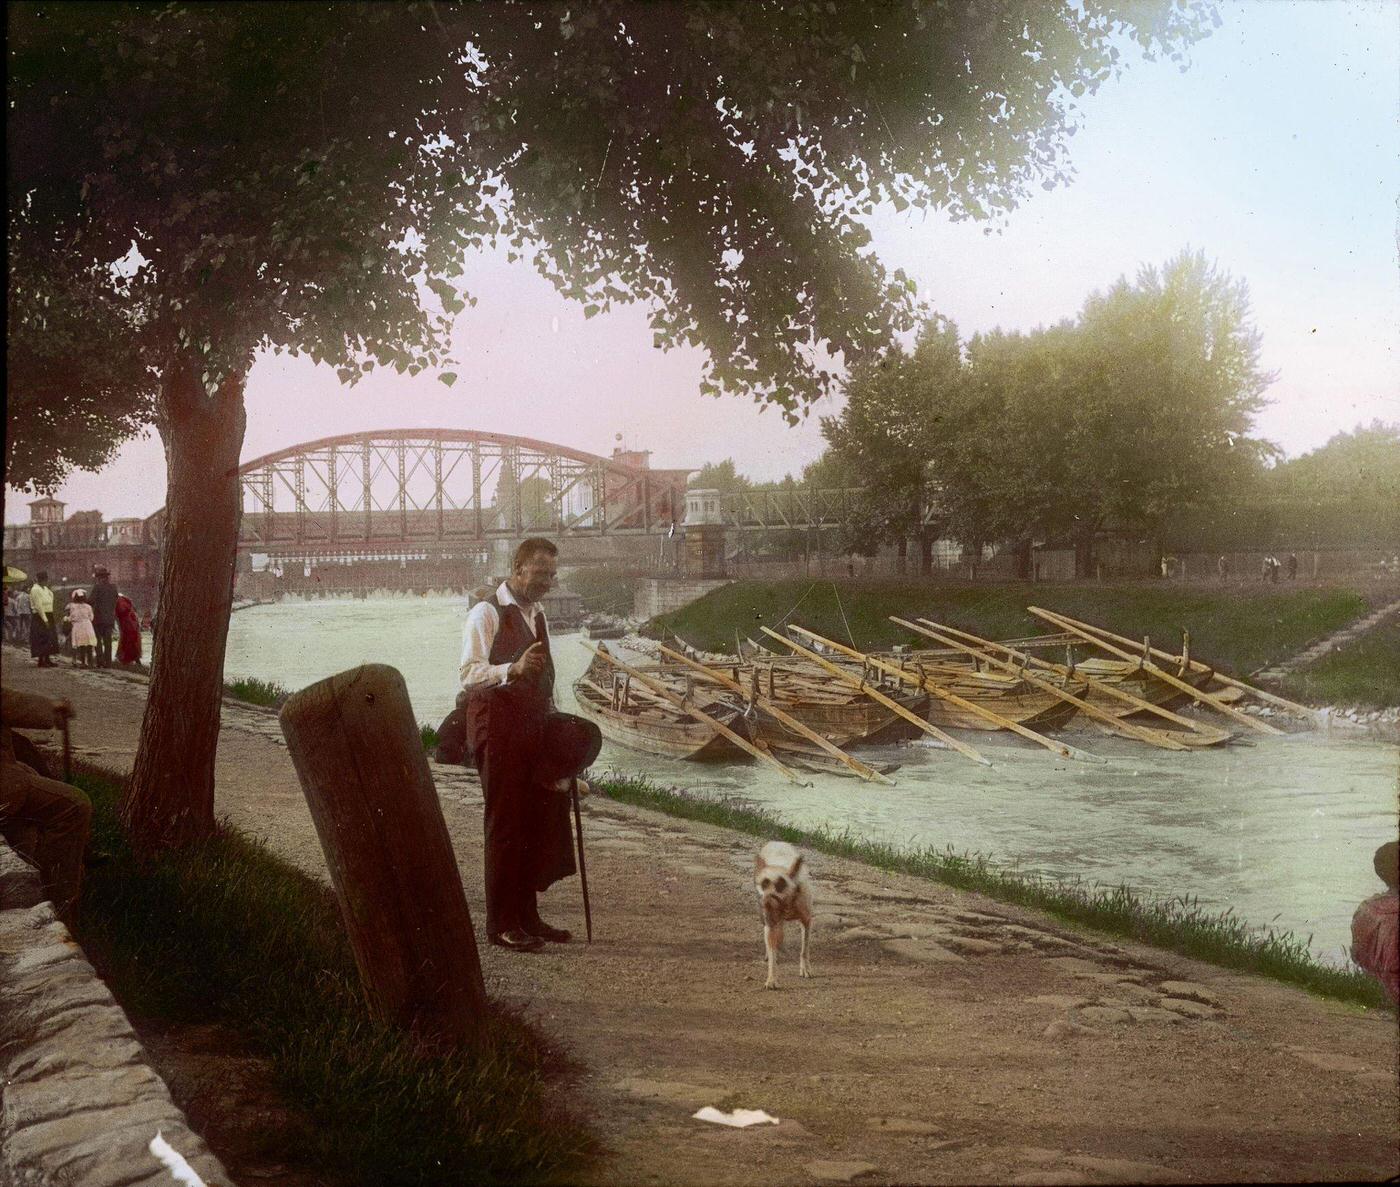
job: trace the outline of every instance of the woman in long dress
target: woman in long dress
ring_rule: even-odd
[[[117,656],[117,662],[122,665],[139,664],[142,657],[142,645],[139,621],[132,602],[125,594],[118,594],[115,605],[115,616],[119,634]]]

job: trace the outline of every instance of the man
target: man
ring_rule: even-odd
[[[94,568],[94,584],[86,597],[93,611],[93,625],[97,640],[97,667],[111,667],[113,633],[116,622],[116,603],[118,591],[110,580],[110,574],[107,567],[100,565]]]
[[[1373,863],[1376,873],[1386,885],[1386,891],[1365,900],[1354,914],[1352,924],[1352,957],[1359,966],[1378,979],[1392,1002],[1400,1003],[1400,846],[1393,840],[1381,845],[1374,854]]]
[[[23,589],[19,589],[13,594],[12,603],[15,607],[16,619],[16,632],[13,640],[17,645],[24,646],[30,639],[31,605],[28,592]]]
[[[74,714],[69,703],[0,687],[0,832],[21,857],[37,867],[45,890],[62,920],[71,925],[77,908],[92,811],[90,801],[80,790],[45,776],[17,758],[13,728],[45,729],[58,728]]]
[[[54,616],[54,597],[52,591],[47,587],[48,573],[42,570],[36,573],[36,579],[29,592],[31,614],[30,633],[30,652],[39,667],[55,667],[52,656],[60,650]]]
[[[547,925],[539,916],[536,894],[576,871],[569,825],[569,789],[573,778],[596,757],[602,739],[593,723],[552,711],[554,672],[545,617],[539,603],[556,581],[558,548],[546,538],[529,538],[515,552],[511,576],[471,609],[464,629],[458,706],[465,718],[467,748],[479,772],[484,794],[486,928],[489,942],[512,951],[537,952],[545,942],[567,943],[571,933]]]
[[[1287,579],[1291,581],[1297,579],[1299,562],[1296,553],[1290,552],[1286,562],[1287,566]]]

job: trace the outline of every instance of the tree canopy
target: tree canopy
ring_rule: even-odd
[[[109,291],[103,270],[135,249],[144,263],[125,288],[144,361],[158,367],[181,348],[196,353],[211,386],[259,347],[285,348],[334,365],[347,383],[375,362],[409,372],[443,365],[451,317],[469,299],[463,261],[480,245],[506,242],[591,313],[628,299],[649,301],[657,343],[705,346],[707,391],[749,392],[793,415],[832,386],[827,352],[854,360],[881,348],[917,314],[911,283],[874,259],[862,220],[884,199],[983,218],[1009,209],[1033,187],[1062,180],[1075,99],[1115,71],[1124,39],[1176,56],[1206,29],[1209,8],[1176,0],[1012,0],[999,4],[692,3],[682,6],[614,1],[591,4],[14,4],[9,10],[10,257],[60,265],[42,273],[55,288]],[[36,323],[21,311],[11,334]]]
[[[1245,286],[1209,264],[1201,253],[1183,252],[1161,268],[1146,267],[1088,299],[1076,319],[1028,333],[994,332],[976,336],[962,349],[950,323],[933,321],[909,356],[898,351],[879,366],[853,372],[842,417],[823,423],[836,454],[863,459],[880,496],[907,500],[927,467],[926,497],[937,503],[946,532],[971,547],[994,541],[1017,541],[1023,548],[1056,540],[1075,541],[1088,572],[1094,536],[1101,528],[1153,533],[1182,510],[1217,505],[1238,492],[1272,450],[1248,435],[1270,376],[1261,370]],[[908,520],[891,523],[893,532],[911,532]]]

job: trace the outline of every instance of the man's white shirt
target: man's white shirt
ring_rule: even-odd
[[[507,681],[511,663],[491,664],[489,658],[500,624],[500,615],[490,601],[482,600],[472,607],[466,619],[459,670],[460,685],[464,689],[502,684]],[[545,618],[539,604],[522,602],[512,594],[507,583],[503,581],[496,590],[496,596],[501,605],[515,605],[520,608],[533,635],[538,636],[540,622]]]

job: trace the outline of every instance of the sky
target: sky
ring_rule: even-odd
[[[877,252],[887,266],[904,268],[936,310],[956,321],[965,336],[995,328],[1028,330],[1074,316],[1090,293],[1191,247],[1249,285],[1265,370],[1277,373],[1255,431],[1294,457],[1375,418],[1400,423],[1400,272],[1397,268],[1397,197],[1400,193],[1400,3],[1395,0],[1220,0],[1221,26],[1193,48],[1189,67],[1131,56],[1127,70],[1081,104],[1080,130],[1069,142],[1073,181],[1029,199],[994,228],[911,211],[880,210],[871,225]],[[733,458],[740,472],[762,482],[797,473],[823,450],[818,418],[840,412],[839,396],[822,401],[796,429],[746,398],[699,396],[701,354],[695,349],[656,351],[642,307],[623,308],[589,319],[528,267],[490,252],[472,260],[466,278],[479,303],[459,317],[453,338],[459,379],[450,390],[431,375],[372,374],[353,389],[342,388],[331,370],[285,356],[260,358],[249,375],[244,461],[318,437],[379,428],[450,427],[518,434],[606,455],[616,446],[650,450],[654,467],[686,467]],[[108,517],[149,514],[164,503],[165,469],[160,440],[153,434],[128,443],[103,472],[75,474],[56,494],[72,510],[99,509]],[[7,519],[26,519],[25,496],[9,492]]]

